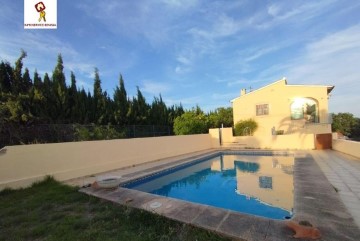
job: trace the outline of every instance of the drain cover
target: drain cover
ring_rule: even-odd
[[[154,209],[158,208],[162,206],[162,203],[158,202],[154,202],[150,204],[150,208]]]

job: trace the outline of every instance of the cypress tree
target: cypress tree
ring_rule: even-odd
[[[27,55],[27,53],[23,50],[21,50],[21,54],[20,56],[15,63],[15,66],[13,74],[13,86],[12,93],[16,95],[20,93],[23,88],[22,86],[23,84],[22,74],[23,60]]]
[[[10,63],[2,61],[0,65],[0,92],[8,93],[11,92],[12,88],[13,80],[13,69],[10,64]]]
[[[71,70],[71,85],[69,89],[68,90],[68,107],[66,107],[70,110],[69,115],[68,117],[67,115],[67,119],[71,120],[71,123],[79,122],[79,114],[78,116],[79,111],[78,108],[79,108],[77,95],[78,96],[76,84],[76,78],[73,72]]]
[[[113,100],[114,98],[114,119],[116,124],[119,125],[125,125],[128,123],[127,118],[127,114],[129,110],[129,104],[127,96],[127,93],[124,85],[124,81],[122,75],[120,74],[119,82],[119,86],[117,86],[115,90]]]
[[[30,74],[28,68],[25,68],[25,71],[22,77],[22,83],[20,87],[20,92],[23,93],[27,93],[29,92],[31,87],[32,87],[32,81],[30,77]]]
[[[64,122],[69,114],[70,110],[66,107],[68,107],[68,93],[66,84],[65,80],[65,76],[63,72],[64,67],[63,66],[63,62],[61,54],[59,54],[57,60],[57,64],[53,72],[52,78],[53,84],[53,89],[55,100],[55,107],[56,109],[54,117],[56,122]]]
[[[150,117],[150,124],[157,125],[168,125],[168,110],[165,104],[162,99],[162,97],[160,94],[158,99],[158,97],[154,97],[154,99],[151,106]]]
[[[106,100],[104,95],[102,91],[101,85],[101,81],[99,76],[99,72],[97,68],[95,68],[94,88],[93,89],[93,110],[94,122],[98,124],[104,124],[105,120],[105,104]]]
[[[37,71],[38,70],[35,70],[33,80],[33,85],[31,88],[30,94],[30,98],[32,101],[32,112],[38,119],[42,119],[44,118],[46,114],[44,110],[45,110],[44,106],[45,104],[44,102],[45,98],[43,94],[43,85],[41,81],[41,79]]]
[[[131,104],[130,114],[130,118],[134,122],[130,124],[140,125],[144,125],[148,124],[149,118],[148,119],[150,107],[149,106],[146,102],[145,98],[142,94],[138,86],[137,87],[137,94],[136,98],[134,97]]]

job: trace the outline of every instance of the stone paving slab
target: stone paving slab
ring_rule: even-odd
[[[299,240],[292,237],[293,232],[287,228],[284,220],[274,220],[223,209],[160,196],[120,187],[113,190],[96,189],[90,187],[80,189],[81,192],[111,201],[119,204],[141,209],[156,213],[172,219],[220,233],[237,240],[259,241],[264,240]],[[359,240],[360,235],[360,231],[356,224],[341,200],[338,194],[326,178],[315,161],[312,155],[302,153],[295,158],[294,174],[294,216],[293,221],[307,220],[320,230],[322,234],[322,240],[335,241],[352,241]],[[145,170],[141,173],[151,173]],[[152,171],[157,169],[151,166]],[[134,176],[138,177],[138,173]]]
[[[314,158],[317,163],[320,167],[327,179],[336,189],[340,198],[345,205],[347,209],[354,219],[356,224],[360,227],[360,159],[335,151],[328,150],[326,151],[312,151],[311,154]]]

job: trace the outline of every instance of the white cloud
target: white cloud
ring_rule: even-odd
[[[161,1],[169,7],[174,8],[186,9],[194,7],[198,5],[199,1],[197,0],[163,0]]]
[[[249,62],[257,59],[265,55],[275,51],[281,48],[286,47],[279,44],[276,46],[269,47],[257,49],[244,59],[246,60],[244,61]]]
[[[202,100],[201,96],[192,96],[180,98],[171,98],[164,96],[164,102],[169,106],[174,105],[178,105],[181,103],[183,107],[187,109],[192,109],[190,108],[194,107],[202,101]]]
[[[360,24],[347,29],[331,34],[315,42],[308,44],[303,55],[298,57],[288,68],[287,75],[291,83],[312,84],[336,85],[332,95],[332,103],[334,103],[334,112],[342,112],[342,109],[352,109],[352,112],[360,117],[360,108],[354,109],[353,104],[359,100],[359,92],[354,90],[360,90],[360,78],[358,64],[360,61],[360,37]]]
[[[272,28],[280,24],[290,24],[288,23],[297,24],[303,24],[312,19],[323,14],[327,8],[331,8],[333,3],[338,0],[329,0],[327,1],[307,1],[293,2],[289,1],[277,2],[268,6],[264,12],[259,12],[252,17],[249,23],[255,27],[261,29],[265,29]]]
[[[358,82],[358,66],[355,64],[360,62],[360,55],[358,54],[360,51],[360,25],[356,25],[345,30],[331,34],[315,42],[308,44],[303,55],[299,57],[299,59],[295,61],[290,69],[288,76],[298,79],[299,81],[307,83],[316,81],[317,82],[327,80],[327,81],[344,83],[353,81]]]
[[[141,90],[146,93],[156,96],[160,94],[161,94],[165,93],[171,89],[169,85],[170,84],[164,83],[156,82],[148,80],[144,81],[143,82],[143,86],[142,84]]]
[[[176,66],[174,70],[176,74],[184,74],[190,72],[191,69],[188,67],[177,65],[179,66]]]
[[[245,25],[245,21],[236,20],[232,17],[228,16],[224,13],[218,16],[217,16],[209,23],[212,25],[208,28],[204,28],[202,29],[195,27],[189,29],[188,32],[193,35],[194,38],[202,38],[210,40],[217,40],[215,39],[231,36],[239,32]]]
[[[190,65],[192,61],[187,57],[183,56],[179,56],[177,59],[177,61],[181,63],[182,64],[186,65]]]

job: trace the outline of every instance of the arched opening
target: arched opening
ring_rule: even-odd
[[[297,98],[292,102],[290,107],[291,109],[291,119],[294,120],[304,120],[308,123],[318,123],[319,121],[318,107],[318,103],[315,99],[311,98],[307,98],[303,97],[305,98]]]

